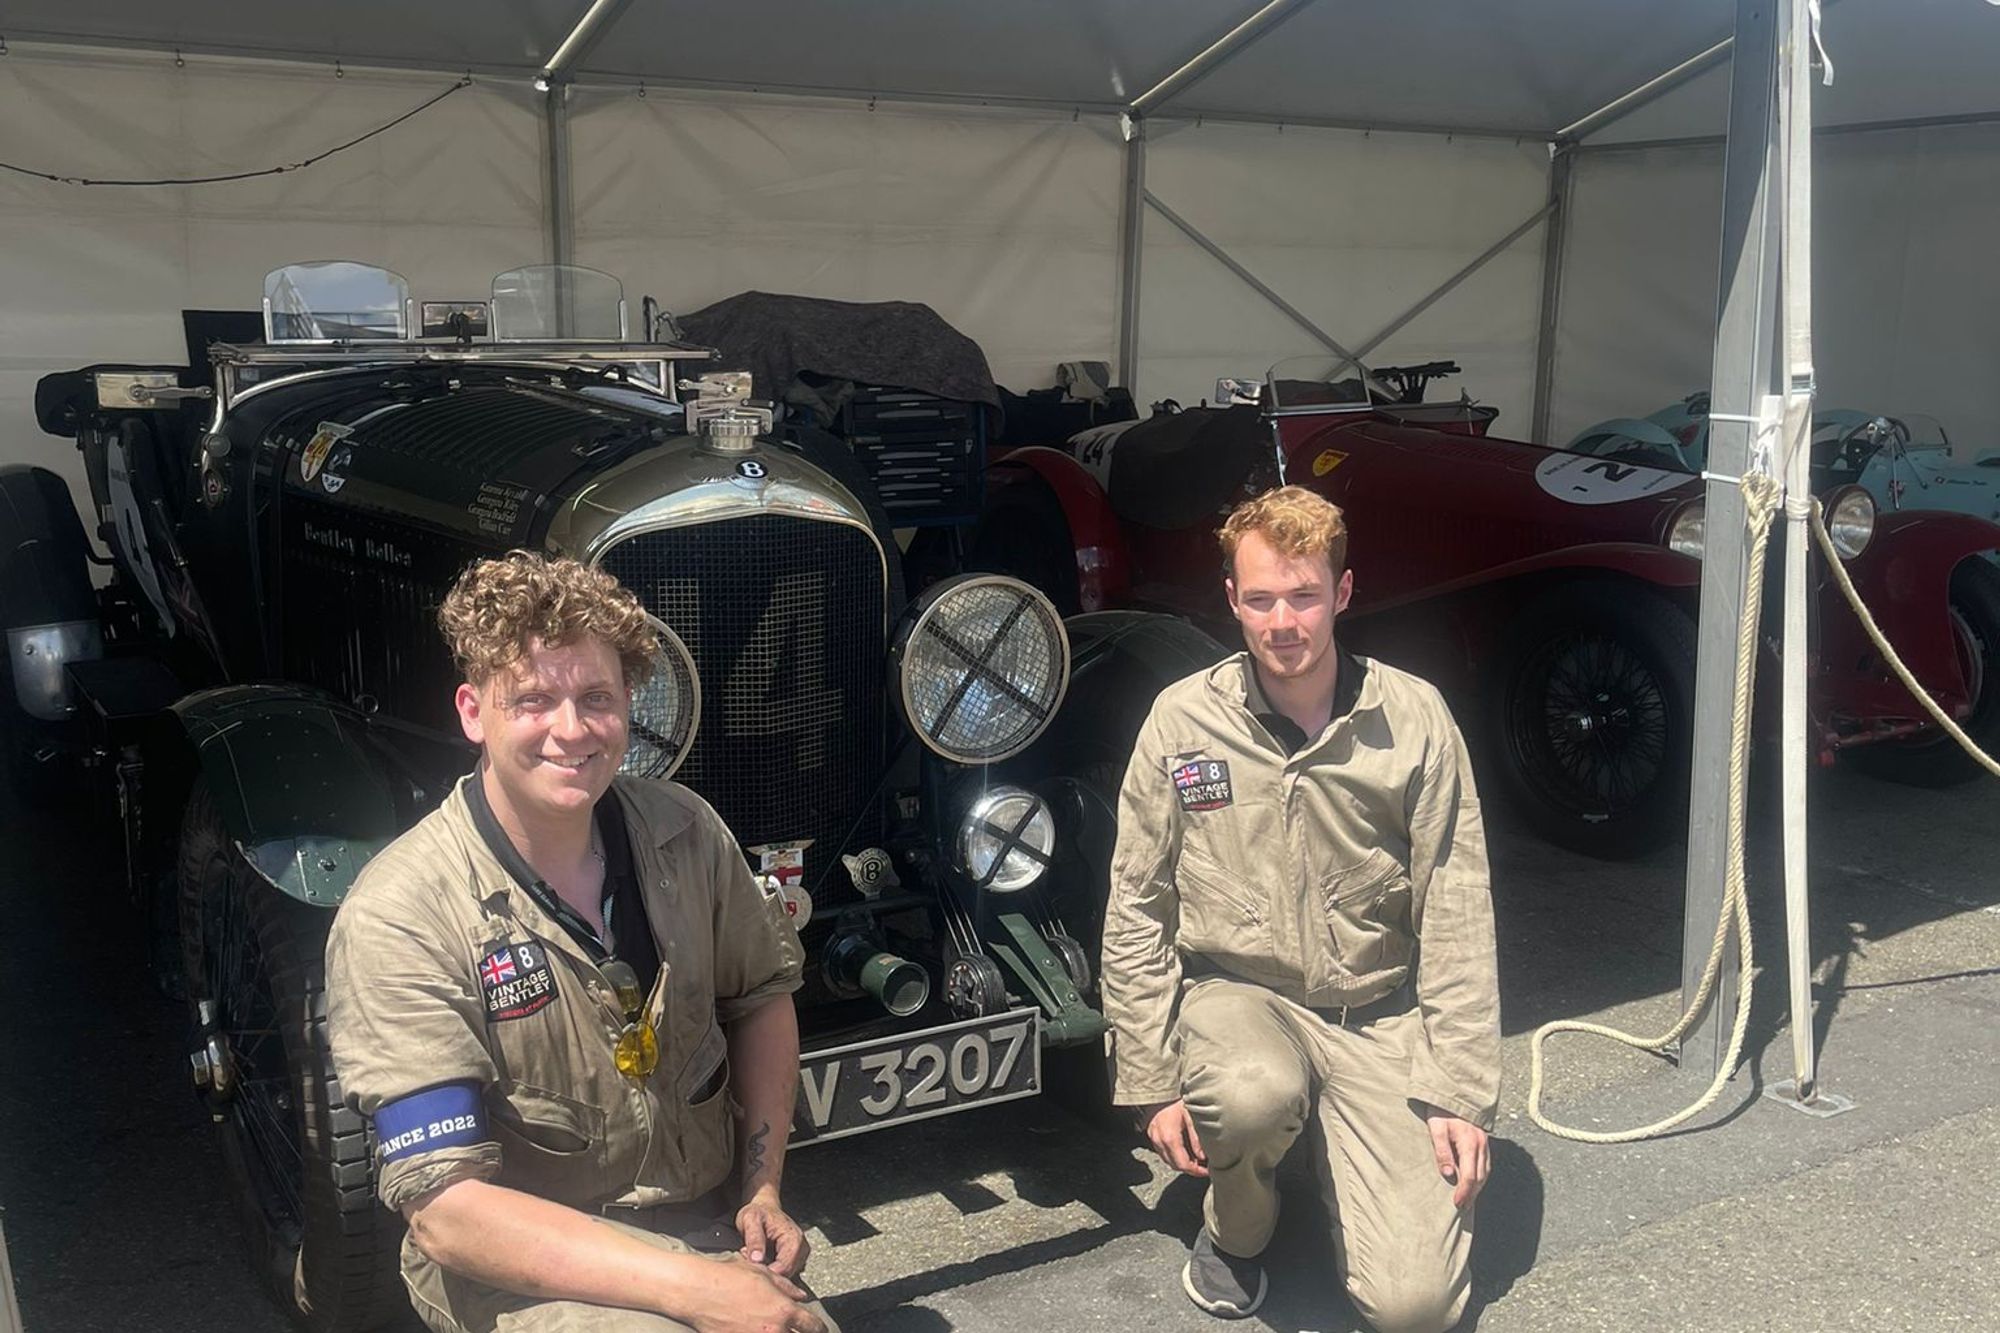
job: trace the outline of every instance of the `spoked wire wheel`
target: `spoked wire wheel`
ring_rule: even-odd
[[[1599,633],[1580,631],[1548,641],[1524,665],[1521,682],[1512,698],[1508,721],[1511,747],[1525,777],[1552,801],[1571,807],[1587,822],[1603,822],[1625,814],[1658,782],[1667,768],[1670,723],[1664,690],[1657,676],[1626,643]]]
[[[1638,855],[1670,839],[1686,816],[1694,670],[1694,626],[1679,608],[1647,591],[1586,584],[1552,593],[1525,609],[1512,628],[1501,666],[1491,719],[1503,783],[1517,807],[1544,837],[1588,854],[1612,857]]]
[[[253,1268],[286,1312],[313,1329],[357,1333],[409,1312],[396,1261],[403,1224],[374,1200],[373,1135],[369,1122],[346,1106],[327,1049],[323,953],[332,913],[289,899],[252,869],[223,827],[211,792],[202,783],[192,795],[183,824],[179,878],[180,933],[193,1023],[195,1075],[218,1134],[229,1189],[243,1225]]]

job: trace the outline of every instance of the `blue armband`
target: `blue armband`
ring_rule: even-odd
[[[380,1158],[384,1163],[443,1148],[464,1146],[484,1142],[488,1138],[479,1087],[471,1082],[455,1082],[424,1089],[383,1105],[374,1114]]]

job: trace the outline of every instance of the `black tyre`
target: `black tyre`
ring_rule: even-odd
[[[252,1266],[283,1309],[315,1330],[356,1333],[410,1315],[396,1260],[403,1224],[374,1198],[373,1126],[344,1105],[327,1047],[323,955],[331,913],[291,900],[262,880],[244,860],[223,827],[208,785],[197,783],[184,817],[179,866],[180,937],[198,1044],[219,1055],[220,1074],[208,1091],[232,1194],[244,1226]]]
[[[1694,620],[1680,608],[1642,587],[1584,582],[1544,595],[1523,609],[1508,632],[1485,706],[1489,764],[1504,796],[1538,834],[1557,844],[1593,856],[1616,860],[1642,855],[1670,841],[1684,826],[1688,804],[1696,648]]]
[[[1973,711],[1958,724],[1989,756],[2000,752],[2000,660],[1993,655],[2000,646],[2000,569],[1982,556],[1963,561],[1953,572],[1949,587],[1950,609],[1957,638],[1961,668],[1972,688]],[[1851,751],[1851,761],[1862,771],[1878,779],[1927,788],[1942,788],[1964,784],[1988,773],[1949,736],[1935,730],[1918,739],[1861,746]]]
[[[1036,480],[991,489],[967,553],[966,564],[970,570],[1011,575],[1040,590],[1064,616],[1074,615],[1081,609],[1073,538],[1059,501],[1047,487]]]
[[[1071,840],[1059,860],[1069,868],[1061,883],[1047,886],[1046,910],[1077,939],[1094,968],[1100,960],[1102,930],[1119,792],[1135,739],[1158,693],[1171,683],[1222,658],[1225,648],[1199,629],[1177,618],[1137,612],[1102,612],[1069,619],[1074,668],[1061,716],[1026,760],[1052,779],[1039,787],[1057,808],[1057,824]],[[1102,1041],[1044,1052],[1045,1084],[1052,1099],[1090,1123],[1122,1131],[1131,1129],[1131,1112],[1111,1105],[1111,1076]]]

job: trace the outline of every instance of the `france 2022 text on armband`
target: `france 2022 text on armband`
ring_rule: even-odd
[[[479,1088],[471,1082],[454,1082],[425,1089],[382,1105],[374,1115],[380,1160],[387,1162],[442,1148],[464,1146],[485,1141],[487,1137]]]

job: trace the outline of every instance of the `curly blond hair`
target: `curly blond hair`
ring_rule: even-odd
[[[528,550],[512,550],[502,557],[477,561],[463,571],[439,608],[438,622],[464,680],[479,687],[526,656],[532,640],[552,648],[596,636],[619,656],[627,688],[638,690],[650,677],[660,642],[637,597],[609,574],[566,557],[551,558]]]
[[[1236,506],[1217,533],[1223,554],[1225,574],[1233,574],[1235,554],[1244,537],[1255,531],[1283,553],[1292,557],[1326,554],[1336,581],[1344,569],[1348,535],[1342,509],[1318,494],[1300,486],[1289,485],[1262,493]]]

